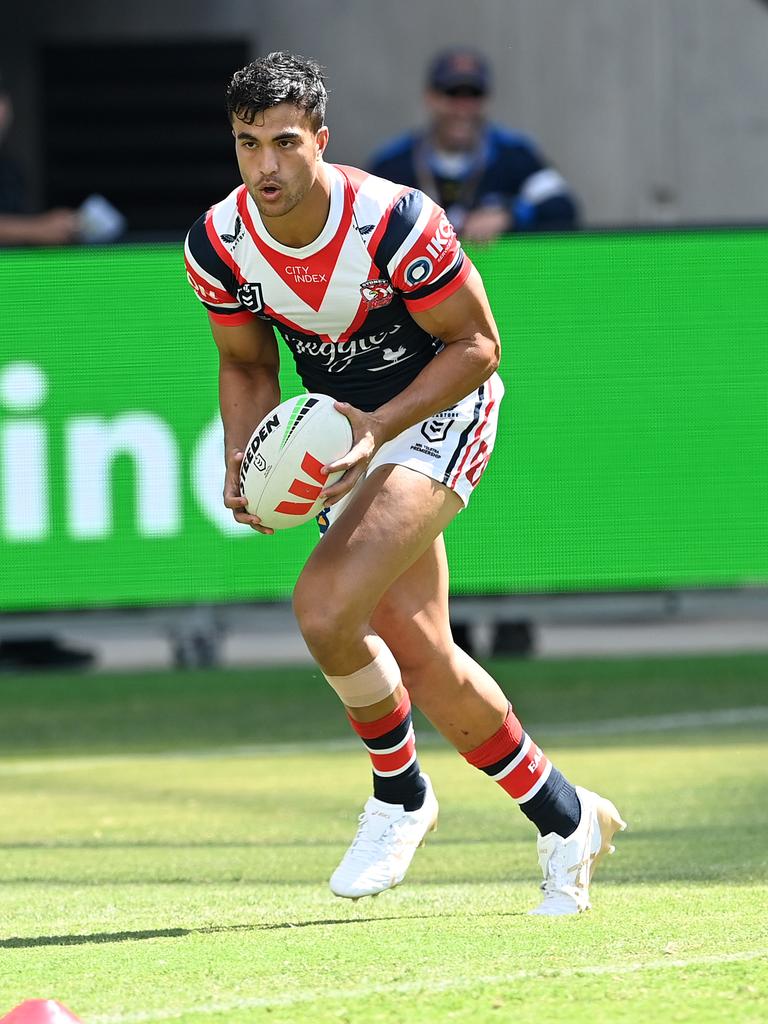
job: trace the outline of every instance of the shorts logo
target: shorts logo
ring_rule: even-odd
[[[260,283],[244,283],[238,290],[236,296],[238,302],[247,310],[254,313],[261,311],[264,307],[262,291]]]
[[[404,276],[407,284],[413,287],[423,282],[431,274],[433,267],[431,260],[426,257],[420,257],[410,262],[406,268]]]
[[[368,310],[382,307],[388,305],[394,299],[394,294],[391,282],[382,278],[368,280],[360,285],[361,294]]]
[[[446,437],[454,421],[454,417],[447,417],[437,416],[424,422],[421,427],[421,434],[432,444],[445,440]]]
[[[440,449],[425,445],[420,442],[415,442],[410,446],[410,450],[437,460],[441,455]]]

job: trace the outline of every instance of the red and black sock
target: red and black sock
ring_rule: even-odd
[[[572,834],[579,822],[581,813],[580,803],[575,788],[555,767],[525,732],[510,706],[504,724],[495,734],[477,748],[463,755],[468,762],[481,770],[496,782],[519,803],[522,811],[536,826],[541,836],[553,832],[565,838]]]
[[[426,790],[417,758],[409,695],[405,693],[402,701],[392,712],[374,722],[362,723],[349,716],[352,727],[362,739],[370,756],[373,767],[374,796],[383,802],[403,805],[406,811],[416,810],[422,806]]]

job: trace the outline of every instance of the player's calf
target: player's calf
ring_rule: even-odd
[[[589,884],[596,865],[602,856],[613,851],[611,841],[615,832],[627,828],[614,805],[596,794],[572,785],[525,732],[510,706],[503,726],[483,744],[463,755],[468,761],[495,781],[517,801],[522,811],[538,828],[538,854],[544,877],[542,887],[545,897],[536,914],[554,916],[578,913],[589,908]]]

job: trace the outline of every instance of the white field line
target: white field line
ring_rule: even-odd
[[[417,994],[427,995],[485,985],[503,985],[517,982],[598,976],[624,976],[646,971],[676,970],[768,959],[768,948],[728,954],[718,954],[686,959],[667,959],[633,963],[620,963],[512,972],[498,975],[437,979],[312,992],[302,991],[289,994],[196,1005],[181,1008],[91,1017],[92,1024],[150,1024],[198,1014],[221,1014],[258,1008],[287,1007],[316,1002],[334,1002],[342,1006],[348,1001],[354,1001],[368,997]]]
[[[310,753],[342,751],[359,748],[359,740],[351,737],[330,740],[233,746],[185,751],[168,751],[64,757],[53,757],[0,761],[0,776],[31,774],[65,770],[78,770],[145,761],[170,760],[199,760],[267,756],[299,756]],[[768,705],[649,716],[635,716],[573,723],[525,724],[532,735],[539,733],[548,737],[592,735],[640,734],[662,731],[678,731],[768,723]],[[420,747],[442,745],[440,738],[427,736],[420,739]]]

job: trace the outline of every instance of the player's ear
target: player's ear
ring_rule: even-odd
[[[316,134],[317,157],[319,160],[327,146],[329,139],[329,130],[327,126],[322,126]]]

